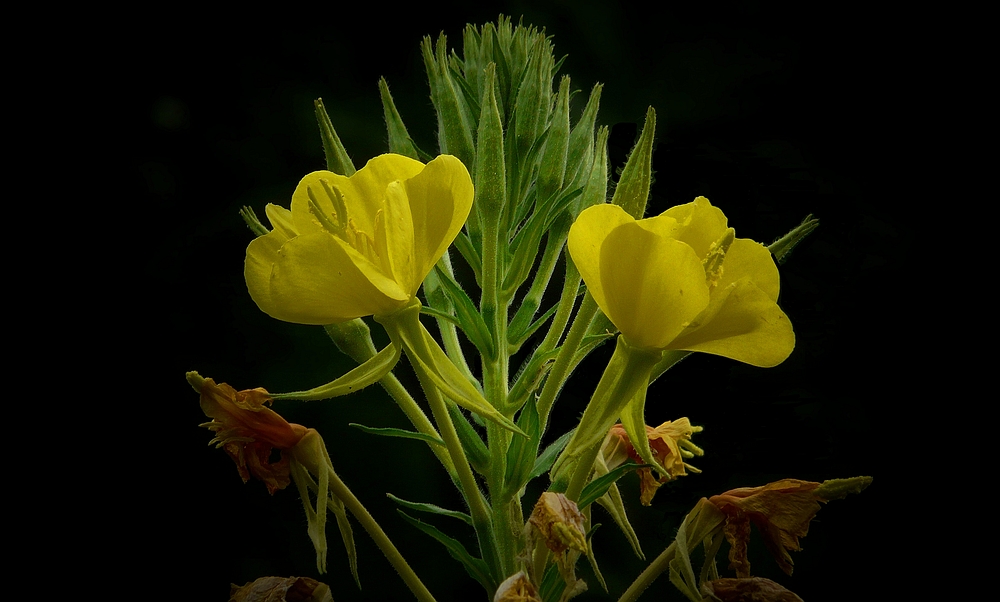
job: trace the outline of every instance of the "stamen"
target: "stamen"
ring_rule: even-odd
[[[335,186],[331,186],[327,180],[321,178],[320,182],[335,208],[337,220],[339,224],[347,224],[348,220],[348,215],[346,203],[339,189]]]
[[[333,223],[317,202],[311,187],[307,187],[307,194],[309,198],[309,211],[319,222],[322,227],[335,235],[343,236],[344,228]]]

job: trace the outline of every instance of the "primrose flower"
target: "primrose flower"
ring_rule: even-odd
[[[202,377],[196,372],[188,372],[187,380],[200,394],[201,410],[213,420],[201,425],[215,432],[215,437],[210,443],[222,448],[233,460],[244,483],[248,482],[251,474],[265,483],[271,495],[290,484],[289,457],[283,452],[295,447],[307,432],[307,428],[297,424],[290,424],[275,412],[263,405],[272,401],[267,391],[262,388],[238,391],[226,383],[217,385],[212,379]],[[273,449],[282,450],[280,460],[271,464],[269,460]]]
[[[723,213],[702,196],[693,202],[676,206],[655,217],[637,221],[617,205],[596,205],[583,211],[570,230],[568,245],[573,259],[596,302],[632,347],[657,350],[671,349],[706,352],[762,367],[778,365],[792,352],[795,339],[789,319],[776,304],[779,291],[779,275],[768,249],[753,240],[736,238]]]
[[[462,162],[450,155],[441,155],[427,164],[400,155],[386,154],[374,158],[349,178],[326,171],[311,172],[300,181],[293,194],[290,211],[270,203],[265,210],[274,230],[250,243],[246,253],[245,276],[250,295],[265,314],[289,322],[319,325],[337,323],[369,315],[386,315],[404,307],[413,299],[424,278],[448,248],[464,224],[472,206],[474,191],[471,177]]]
[[[643,505],[649,506],[657,490],[662,484],[687,474],[686,469],[699,474],[700,470],[686,463],[684,459],[704,455],[703,450],[691,442],[691,435],[704,429],[699,426],[692,426],[688,418],[684,417],[674,421],[667,421],[655,428],[645,425],[646,433],[653,457],[659,465],[668,472],[659,479],[653,476],[652,468],[643,468],[638,471],[640,478],[640,500]],[[612,469],[631,459],[638,463],[644,463],[643,459],[632,444],[624,426],[616,423],[611,429],[602,451],[608,468]]]

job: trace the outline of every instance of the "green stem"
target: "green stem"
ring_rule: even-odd
[[[722,530],[725,520],[725,515],[703,497],[691,512],[687,515],[678,531],[684,530],[684,540],[687,544],[682,553],[686,556],[709,537],[717,534]],[[634,602],[649,585],[662,573],[667,570],[680,550],[676,538],[636,579],[622,595],[617,602]],[[705,558],[705,563],[712,562],[714,554]]]
[[[579,272],[567,251],[565,252],[566,266],[565,279],[558,304],[558,308],[545,337],[535,353],[545,353],[555,348],[562,336],[568,323],[578,295],[581,278]]]
[[[496,577],[501,578],[500,565],[498,560],[491,514],[480,490],[440,391],[418,361],[412,358],[410,362],[414,369],[427,397],[434,419],[441,431],[441,436],[454,462],[462,492],[469,507],[473,523],[484,559],[490,567]],[[433,357],[421,332],[409,338],[421,348],[414,349],[406,348],[406,355],[417,354],[427,358]],[[405,321],[399,321],[398,325],[407,326]],[[418,320],[415,327],[421,328]]]
[[[362,320],[358,319],[346,323],[326,325],[325,330],[340,350],[361,365],[376,355],[377,351],[372,340],[369,327]],[[397,404],[417,431],[440,439],[439,434],[412,396],[391,371],[378,382]],[[458,480],[454,463],[447,449],[443,449],[438,445],[428,445],[454,481]]]
[[[600,309],[588,291],[585,297],[569,331],[561,347],[554,364],[547,377],[538,402],[538,408],[541,431],[544,432],[547,424],[547,419],[555,399],[569,375],[574,357],[595,316]]]
[[[418,600],[425,602],[434,602],[435,599],[372,516],[335,472],[331,465],[326,468],[330,479],[329,487],[332,493],[343,502],[345,506],[354,516],[371,537],[389,561]]]

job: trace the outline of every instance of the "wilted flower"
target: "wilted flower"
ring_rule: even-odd
[[[334,602],[327,585],[307,577],[263,577],[242,586],[231,585],[230,602]]]
[[[702,586],[702,593],[710,600],[718,602],[803,602],[801,598],[774,581],[764,578],[754,577],[752,578],[722,578],[705,582]]]
[[[751,239],[737,239],[724,214],[701,196],[691,203],[676,206],[653,218],[636,220],[617,205],[603,204],[585,209],[570,229],[568,248],[593,298],[631,346],[644,349],[673,349],[712,353],[757,366],[774,366],[784,361],[794,348],[794,336],[789,319],[776,304],[779,290],[779,273],[767,248]]]
[[[542,602],[535,587],[533,586],[525,573],[521,571],[509,577],[499,585],[492,602]]]
[[[211,379],[202,378],[197,372],[189,372],[186,379],[200,395],[201,410],[213,420],[201,425],[215,432],[215,437],[210,443],[222,448],[233,459],[244,482],[248,481],[251,474],[265,483],[270,494],[289,485],[289,456],[284,452],[295,447],[307,432],[307,428],[297,424],[290,424],[275,412],[264,405],[272,401],[267,391],[262,388],[238,391],[226,383],[217,384]],[[273,463],[269,460],[273,449],[282,450],[280,460]]]
[[[684,462],[685,458],[703,455],[703,450],[691,442],[692,435],[703,430],[701,426],[692,426],[688,418],[684,417],[674,421],[667,421],[655,428],[645,425],[646,433],[654,460],[667,472],[658,479],[653,475],[653,468],[643,468],[638,471],[640,478],[640,500],[643,505],[649,506],[658,488],[664,483],[687,474],[686,469],[698,473],[702,471]],[[621,424],[615,424],[611,429],[602,451],[608,469],[612,469],[630,459],[638,463],[644,462],[631,442],[625,429]]]
[[[278,319],[303,324],[330,324],[369,315],[384,315],[404,307],[413,299],[424,278],[453,241],[464,224],[472,206],[474,194],[472,180],[465,166],[455,157],[443,154],[425,165],[402,155],[386,154],[374,158],[350,177],[319,170],[303,177],[293,194],[290,211],[272,204],[265,209],[274,230],[252,241],[246,251],[245,277],[251,297],[264,312]]]
[[[530,542],[542,541],[555,557],[557,566],[566,586],[563,599],[585,590],[586,584],[575,577],[575,564],[580,555],[587,553],[587,543],[584,517],[573,500],[568,499],[563,493],[544,492],[533,509],[525,528]],[[529,555],[534,548],[534,544],[529,542],[528,549]]]
[[[747,554],[751,521],[758,526],[768,548],[783,571],[788,575],[792,575],[793,563],[787,550],[800,550],[798,538],[807,534],[810,521],[820,509],[820,503],[843,497],[848,493],[858,493],[871,483],[871,477],[857,477],[850,479],[830,480],[822,483],[785,479],[759,487],[734,489],[708,499],[726,515],[726,522],[723,531],[730,544],[730,568],[734,569],[741,578],[750,576],[750,565]]]

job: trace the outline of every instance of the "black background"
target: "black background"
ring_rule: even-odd
[[[649,559],[670,542],[682,517],[701,496],[789,477],[814,480],[869,474],[877,479],[868,491],[823,508],[797,554],[792,578],[781,574],[756,535],[751,547],[754,574],[774,578],[808,600],[867,599],[857,590],[881,560],[877,522],[887,445],[874,437],[884,412],[895,403],[878,352],[895,334],[882,306],[884,275],[906,250],[910,235],[894,221],[894,201],[881,193],[882,48],[876,45],[876,24],[853,13],[748,4],[737,10],[715,8],[644,11],[631,3],[555,2],[540,8],[512,1],[477,10],[439,2],[432,6],[332,8],[291,15],[243,15],[231,22],[173,14],[125,33],[123,49],[141,54],[145,68],[123,70],[128,90],[128,174],[154,225],[140,255],[157,326],[148,336],[135,374],[151,390],[152,442],[143,452],[148,470],[125,478],[145,497],[154,528],[136,541],[160,560],[139,571],[192,599],[225,600],[230,581],[240,584],[264,575],[317,575],[301,506],[293,488],[270,497],[260,482],[242,483],[226,454],[210,448],[195,394],[183,380],[188,369],[241,388],[289,391],[326,382],[350,369],[319,328],[282,323],[261,314],[247,294],[241,271],[250,234],[236,213],[242,205],[286,204],[299,177],[324,165],[312,100],[322,97],[341,138],[358,166],[388,149],[376,81],[384,75],[411,134],[425,151],[436,149],[434,117],[418,46],[422,36],[443,31],[459,50],[464,23],[483,24],[503,13],[547,29],[576,89],[574,120],[594,83],[605,83],[598,123],[612,126],[612,166],[621,167],[650,104],[658,116],[650,215],[703,194],[724,210],[738,235],[770,243],[812,212],[822,225],[783,265],[781,303],[796,330],[797,349],[782,366],[764,370],[705,355],[691,356],[649,390],[648,424],[685,416],[706,429],[694,439],[708,454],[693,464],[705,471],[662,488],[651,508],[638,507],[637,478],[625,477],[621,488]],[[460,509],[456,494],[422,443],[373,438],[347,424],[406,427],[406,421],[380,388],[326,402],[277,404],[284,417],[322,432],[339,473],[380,522],[439,600],[483,599],[481,590],[439,546],[404,523],[384,493]],[[337,600],[409,599],[408,592],[361,528],[355,526],[363,591],[355,588],[335,526],[330,524],[329,582]],[[616,599],[643,567],[610,519],[598,508],[597,555],[612,594],[603,594],[583,562],[580,571],[592,590],[579,600]],[[611,348],[607,346],[579,370],[557,405],[547,442],[571,426],[590,394]],[[427,519],[474,548],[474,540],[464,524],[432,516]],[[650,599],[682,599],[663,575],[646,595]],[[406,366],[400,377],[417,388]],[[524,498],[529,507],[543,483]]]

